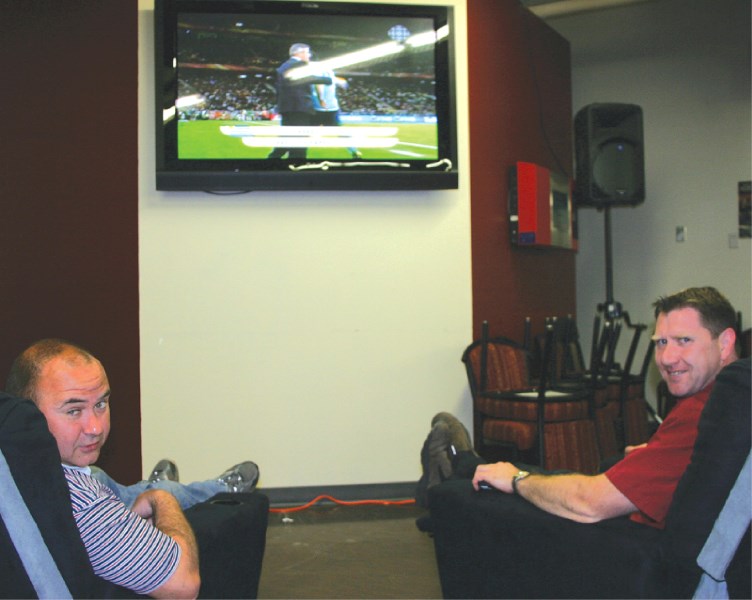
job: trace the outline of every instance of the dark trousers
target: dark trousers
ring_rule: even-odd
[[[451,479],[472,479],[478,466],[482,464],[487,464],[486,460],[471,451],[460,451],[452,458],[452,474]],[[540,466],[524,464],[526,463],[515,462],[514,465],[520,469],[533,473],[562,474],[569,472],[565,470],[557,470],[553,471],[542,469]]]
[[[281,114],[282,126],[310,126],[314,125],[314,115],[306,112],[287,112]],[[269,154],[267,158],[284,158],[286,154],[291,159],[306,159],[307,148],[295,148],[277,147]]]

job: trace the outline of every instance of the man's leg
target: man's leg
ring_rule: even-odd
[[[92,466],[92,476],[101,483],[109,487],[126,506],[130,507],[140,494],[151,489],[160,489],[168,491],[174,495],[183,510],[210,498],[218,493],[230,491],[226,484],[218,480],[211,480],[191,483],[186,485],[172,480],[161,480],[155,481],[143,480],[131,485],[124,485],[117,482],[104,471]]]
[[[289,112],[281,115],[281,126],[295,127],[306,126],[314,126],[314,116],[307,113],[299,112]],[[307,148],[291,147],[292,148],[277,147],[269,154],[267,158],[284,158],[286,154],[289,159],[306,159]]]
[[[215,479],[184,484],[168,479],[156,479],[153,474],[149,479],[130,485],[123,485],[115,481],[104,471],[96,467],[92,467],[92,476],[103,484],[109,487],[122,502],[130,507],[138,496],[145,491],[151,489],[160,489],[168,491],[176,498],[182,509],[186,509],[194,505],[209,499],[219,493],[228,492],[249,492],[254,490],[259,477],[259,469],[252,461],[246,461],[228,469]],[[156,467],[151,473],[157,472]]]
[[[428,489],[448,479],[467,478],[472,478],[477,466],[486,462],[474,451],[468,431],[457,418],[447,412],[441,412],[434,416],[431,422],[431,430],[421,450],[421,461],[423,472],[418,484],[416,492],[416,504],[423,507],[428,507],[427,493]]]
[[[123,485],[119,483],[112,478],[104,471],[96,466],[92,466],[91,471],[92,477],[104,485],[111,489],[114,493],[126,506],[130,507],[138,496],[145,490],[149,482],[145,480],[129,486]]]
[[[421,450],[421,461],[423,472],[416,489],[416,505],[428,509],[428,489],[448,479],[468,479],[472,478],[478,465],[486,462],[474,450],[467,430],[458,419],[449,413],[441,412],[434,416],[431,422],[431,430]],[[416,525],[421,532],[433,533],[433,524],[429,514],[416,518]]]

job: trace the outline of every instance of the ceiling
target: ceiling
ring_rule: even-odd
[[[544,20],[570,42],[573,64],[583,64],[603,60],[613,61],[628,57],[633,52],[658,52],[654,46],[665,39],[665,20],[671,16],[660,16],[664,4],[672,5],[677,2],[706,2],[714,0],[520,0],[522,4]]]
[[[632,4],[636,4],[652,0],[521,0],[522,4],[530,9],[539,16],[545,19],[565,16],[569,16],[580,13],[606,10]]]
[[[700,56],[714,50],[718,43],[717,31],[727,31],[729,36],[750,37],[749,18],[749,0],[628,0],[519,0],[571,43],[572,65],[580,66],[595,63],[612,63],[640,56],[658,56],[676,53],[679,48],[684,56]],[[744,14],[746,5],[747,19],[739,19],[739,14]]]

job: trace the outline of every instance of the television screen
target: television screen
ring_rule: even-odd
[[[457,180],[450,8],[436,6],[254,0],[157,0],[155,7],[157,116],[157,190],[237,191],[271,189],[437,189],[457,187]]]

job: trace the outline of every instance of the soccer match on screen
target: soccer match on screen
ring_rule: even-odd
[[[178,18],[178,86],[176,104],[178,119],[178,158],[183,159],[279,159],[369,161],[434,160],[438,158],[437,103],[435,85],[434,47],[443,31],[434,31],[433,19],[384,17],[377,19],[354,16],[257,14],[215,15],[183,12]]]

